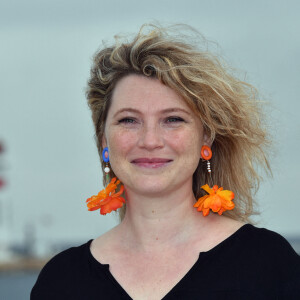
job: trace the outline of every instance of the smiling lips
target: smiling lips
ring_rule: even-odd
[[[150,158],[152,159],[146,158],[137,158],[139,159],[134,159],[131,163],[140,167],[149,168],[158,168],[162,167],[166,165],[172,161],[171,159],[157,158]]]

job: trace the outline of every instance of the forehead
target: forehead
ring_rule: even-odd
[[[181,96],[177,94],[174,90],[163,84],[157,79],[151,78],[141,75],[130,74],[123,78],[117,83],[112,95],[112,101],[110,109],[114,111],[117,110],[130,107],[143,110],[152,111],[162,110],[176,107],[184,109],[192,113],[190,108]]]

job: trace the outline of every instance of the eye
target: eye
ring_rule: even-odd
[[[184,122],[184,120],[180,117],[168,117],[166,121],[168,123],[175,123]]]
[[[120,122],[118,123],[129,124],[135,124],[136,122],[136,120],[132,118],[123,118],[117,122]]]

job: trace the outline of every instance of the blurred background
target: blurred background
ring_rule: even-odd
[[[300,2],[291,0],[254,0],[250,1],[236,0],[197,1],[157,0],[148,1],[134,0],[86,1],[72,0],[29,0],[25,1],[1,0],[0,5],[0,198],[0,299],[29,299],[29,292],[37,277],[39,270],[49,258],[58,252],[71,246],[79,245],[101,234],[118,223],[117,215],[100,216],[98,212],[88,212],[85,205],[85,199],[102,189],[102,176],[94,138],[93,127],[85,97],[85,90],[92,57],[103,41],[112,42],[115,34],[136,33],[142,24],[157,21],[164,25],[183,23],[193,26],[209,40],[219,44],[218,50],[229,64],[236,68],[241,76],[258,88],[263,99],[267,102],[268,125],[274,140],[274,150],[270,156],[274,176],[263,183],[257,197],[261,215],[254,218],[258,226],[277,231],[289,240],[299,254],[300,248],[299,154],[300,138],[299,114],[300,60]]]

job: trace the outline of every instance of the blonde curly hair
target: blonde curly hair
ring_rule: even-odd
[[[143,25],[138,34],[130,41],[117,37],[114,45],[101,50],[95,55],[86,93],[95,128],[97,145],[100,156],[102,152],[102,142],[107,114],[110,106],[112,93],[118,81],[128,74],[139,74],[144,76],[156,78],[179,94],[202,121],[205,130],[212,142],[211,176],[213,183],[235,192],[235,209],[223,213],[233,219],[249,223],[249,218],[254,212],[253,205],[254,201],[253,197],[259,186],[261,178],[256,168],[271,171],[266,155],[267,146],[270,144],[264,127],[261,121],[265,119],[261,111],[261,102],[257,98],[256,89],[249,84],[236,78],[229,67],[220,62],[220,58],[206,50],[201,49],[184,34],[174,34],[174,28],[165,28],[153,25]],[[196,199],[204,195],[201,185],[210,182],[205,163],[201,160],[193,176],[193,191]],[[126,207],[120,210],[120,218],[123,219]],[[193,29],[188,28],[194,39],[197,34]],[[203,46],[207,44],[200,35]],[[115,176],[114,172],[110,171],[111,178]],[[102,163],[102,170],[106,166]],[[104,175],[104,185],[106,180]]]

